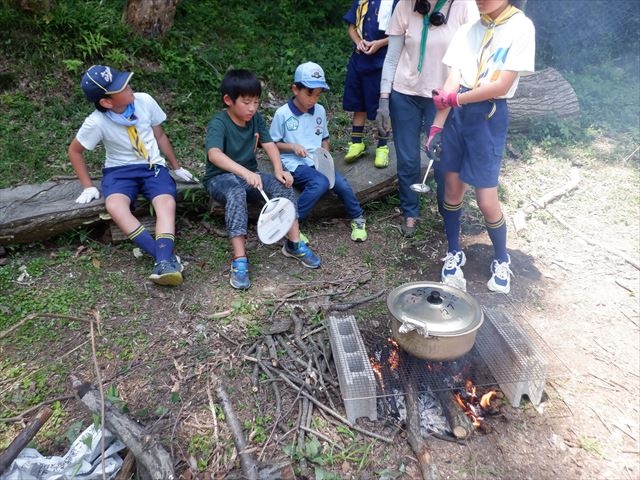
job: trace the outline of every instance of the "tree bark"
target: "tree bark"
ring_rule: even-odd
[[[177,5],[179,0],[127,0],[125,7],[125,22],[140,35],[146,37],[161,37],[170,29],[173,24]]]
[[[552,68],[548,68],[521,78],[518,88],[513,98],[508,100],[509,116],[509,127],[511,131],[526,132],[535,120],[542,120],[547,118],[564,119],[576,117],[580,110],[577,96],[573,88],[565,78],[556,70]]]
[[[4,451],[0,453],[0,474],[10,467],[13,461],[35,436],[41,428],[53,413],[52,409],[48,407],[43,407],[35,417],[27,426],[11,443]]]

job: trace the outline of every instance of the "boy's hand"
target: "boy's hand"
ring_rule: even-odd
[[[386,136],[390,132],[391,128],[391,123],[389,109],[389,98],[379,98],[379,106],[377,112],[376,119],[379,135]]]
[[[91,201],[100,197],[100,192],[96,187],[92,186],[84,189],[80,195],[75,201],[76,203],[85,204],[90,203]]]
[[[293,183],[293,178],[290,172],[286,171],[275,172],[274,175],[275,177],[288,188],[292,187]]]
[[[426,143],[425,148],[428,158],[435,160],[439,159],[440,153],[442,149],[442,128],[434,125],[432,125],[430,129],[428,138]]]
[[[248,171],[247,172],[243,177],[243,178],[249,186],[253,188],[261,189],[263,188],[261,178],[259,174],[254,172]]]
[[[460,106],[458,102],[458,96],[457,92],[453,92],[449,93],[441,89],[433,89],[432,92],[432,98],[435,106],[438,110],[442,110],[448,108],[454,108]]]
[[[198,179],[193,175],[186,169],[181,167],[181,168],[174,170],[174,174],[179,178],[187,182],[198,182]]]
[[[299,144],[293,144],[292,147],[293,152],[296,156],[301,157],[306,157],[308,156],[308,152],[305,147]]]

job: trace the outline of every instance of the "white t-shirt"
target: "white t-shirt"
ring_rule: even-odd
[[[500,71],[514,71],[523,74],[529,74],[533,72],[535,67],[535,28],[530,19],[523,14],[516,14],[508,20],[505,24],[495,27],[493,38],[490,45],[490,54],[488,62],[488,75],[482,79],[480,85],[495,81]],[[443,60],[444,64],[458,70],[461,75],[461,86],[473,88],[478,72],[478,63],[482,42],[486,29],[481,22],[477,21],[463,26],[455,35]],[[507,94],[501,98],[512,98],[520,81],[518,76]]]
[[[144,159],[137,155],[130,141],[126,126],[120,125],[109,119],[105,113],[95,110],[86,118],[75,137],[86,150],[94,150],[100,142],[104,145],[106,153],[104,168],[135,164],[146,164],[150,163],[166,166],[166,161],[161,155],[152,127],[160,124],[166,120],[166,114],[152,97],[146,93],[136,92],[134,96],[135,115],[139,118],[136,127],[149,155],[150,160]]]
[[[300,157],[291,152],[283,152],[279,155],[287,171],[294,172],[299,165],[304,164],[310,166],[314,165],[313,159],[317,148],[321,146],[323,140],[329,137],[325,108],[320,104],[316,103],[311,111],[302,113],[290,99],[287,104],[283,105],[275,112],[270,129],[270,135],[274,142],[301,144],[307,151],[308,157]]]
[[[400,93],[431,98],[432,90],[442,87],[448,75],[448,68],[442,63],[442,59],[453,36],[461,25],[480,19],[475,0],[463,0],[447,1],[440,10],[445,15],[449,14],[447,23],[439,26],[434,26],[429,23],[422,68],[420,73],[417,68],[419,59],[424,16],[414,11],[415,1],[401,0],[397,4],[386,32],[389,35],[397,35],[404,36],[404,43],[393,80],[392,88]],[[384,84],[380,90],[385,91]],[[434,8],[436,2],[432,1]]]

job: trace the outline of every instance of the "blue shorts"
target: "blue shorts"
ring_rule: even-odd
[[[363,61],[364,54],[353,54],[350,59],[348,64],[344,88],[343,103],[343,109],[348,112],[366,112],[368,120],[375,120],[378,107],[382,69],[377,67],[373,69]]]
[[[460,179],[467,184],[481,188],[488,188],[497,187],[502,157],[505,146],[508,124],[508,113],[506,100],[500,99],[464,105],[451,111],[444,128],[442,135],[442,149],[439,168],[444,172],[450,171],[459,173]],[[490,116],[492,110],[495,105],[495,112]]]
[[[176,198],[177,193],[175,180],[170,176],[168,168],[160,165],[153,165],[150,169],[148,164],[136,164],[130,165],[106,168],[103,169],[102,190],[105,198],[112,194],[118,193],[126,195],[130,199],[133,206],[139,194],[150,200],[161,194],[168,194]]]

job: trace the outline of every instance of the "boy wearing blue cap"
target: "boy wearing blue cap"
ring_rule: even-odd
[[[134,92],[129,85],[133,72],[121,72],[108,66],[94,65],[82,76],[81,87],[85,96],[96,108],[84,121],[68,149],[69,158],[83,189],[75,203],[85,204],[100,197],[100,193],[91,180],[83,154],[85,150],[94,150],[101,142],[105,149],[105,162],[103,170],[102,188],[105,199],[105,208],[119,228],[142,250],[153,257],[155,262],[149,279],[158,285],[181,285],[183,267],[178,256],[173,253],[175,236],[176,185],[167,168],[167,161],[178,178],[187,181],[197,181],[191,173],[180,167],[170,142],[160,124],[166,120],[166,114],[152,97],[146,93]],[[156,235],[155,240],[132,213],[132,207],[140,193],[152,202],[156,217]]]
[[[274,115],[270,130],[271,137],[278,147],[282,161],[293,177],[294,185],[301,191],[298,200],[298,210],[300,221],[306,219],[315,205],[330,188],[330,183],[327,177],[315,168],[313,159],[319,147],[329,150],[329,135],[325,108],[318,101],[322,92],[329,89],[323,70],[317,63],[307,62],[298,66],[294,75],[294,82],[291,88],[293,95],[287,103],[279,108]],[[331,189],[343,202],[347,214],[351,221],[351,239],[360,243],[367,239],[363,210],[346,178],[336,171],[334,185]]]

